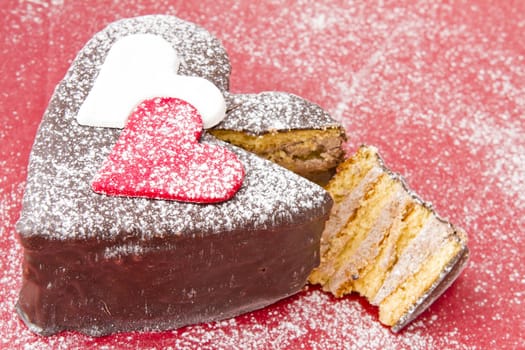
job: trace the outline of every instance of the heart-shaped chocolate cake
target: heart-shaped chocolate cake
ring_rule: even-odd
[[[24,251],[23,282],[17,307],[18,313],[31,330],[44,336],[71,329],[95,336],[121,331],[170,329],[190,324],[227,318],[265,306],[301,290],[311,270],[318,265],[320,236],[332,205],[330,195],[316,184],[250,152],[223,142],[204,131],[198,142],[209,149],[221,148],[227,151],[227,159],[236,159],[242,167],[231,170],[236,162],[220,161],[219,174],[236,174],[229,195],[211,201],[201,189],[198,203],[180,198],[158,199],[130,194],[117,196],[96,192],[92,189],[124,130],[118,128],[130,115],[121,116],[116,108],[106,116],[101,114],[107,109],[87,101],[102,91],[93,87],[105,78],[100,73],[113,46],[129,36],[155,36],[168,43],[175,50],[177,62],[172,64],[178,75],[206,79],[225,97],[223,108],[220,103],[208,111],[198,95],[185,95],[185,90],[202,91],[199,84],[188,83],[182,90],[163,83],[164,75],[159,73],[158,80],[163,87],[148,96],[138,94],[136,98],[177,98],[196,108],[206,125],[209,115],[214,125],[221,108],[227,113],[224,123],[234,124],[237,118],[243,121],[260,118],[261,110],[273,108],[267,115],[267,132],[285,134],[294,130],[289,119],[296,115],[303,130],[335,133],[335,140],[323,142],[314,154],[331,153],[333,164],[343,156],[339,146],[345,137],[342,128],[317,106],[295,96],[282,93],[264,94],[264,107],[256,95],[239,96],[241,100],[253,107],[241,109],[236,96],[227,93],[230,67],[225,50],[215,38],[202,28],[174,17],[158,15],[116,21],[94,36],[79,53],[65,77],[56,88],[42,121],[32,150],[22,212],[17,228]],[[127,158],[127,152],[119,153],[120,160],[144,176],[169,163],[163,158],[184,146],[162,141],[160,145],[134,144],[135,158]],[[164,156],[140,163],[142,153],[166,152]],[[178,172],[162,169],[162,176],[177,184]],[[166,121],[163,108],[156,106],[152,115]],[[102,90],[116,96],[109,101],[121,101],[123,91]],[[134,106],[127,106],[123,111],[132,115]],[[160,133],[169,138],[175,128]],[[126,135],[128,141],[138,140],[134,135]],[[322,171],[333,171],[334,164],[326,167]],[[125,170],[117,176],[127,179]],[[174,60],[168,48],[165,55]],[[206,158],[213,157],[213,152],[206,152]],[[195,166],[207,167],[206,161]],[[129,84],[135,84],[124,74]]]
[[[201,322],[223,319],[266,306],[301,290],[308,280],[337,296],[358,292],[379,308],[379,320],[398,332],[422,312],[454,281],[466,265],[469,255],[466,232],[439,217],[432,208],[409,189],[402,177],[388,170],[374,147],[362,146],[354,156],[343,161],[344,129],[320,107],[297,96],[281,92],[263,92],[256,94],[233,94],[228,91],[230,67],[224,47],[209,33],[200,27],[171,16],[154,15],[117,21],[93,37],[81,50],[51,98],[33,146],[21,216],[16,226],[24,251],[23,280],[16,311],[31,330],[43,336],[70,329],[94,336],[125,331],[170,329]]]

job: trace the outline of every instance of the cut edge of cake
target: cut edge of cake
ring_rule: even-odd
[[[275,91],[268,91],[255,94],[225,94],[228,106],[225,120],[208,132],[222,140],[240,147],[282,166],[322,186],[326,185],[335,172],[336,167],[344,160],[345,154],[342,146],[346,139],[345,131],[341,124],[332,119],[330,115],[318,105],[293,94]]]
[[[310,274],[309,281],[313,284],[320,284],[323,290],[331,293],[338,297],[355,292],[367,298],[371,304],[378,306],[380,322],[391,327],[394,332],[401,330],[436,300],[455,280],[466,265],[469,255],[466,232],[439,216],[430,204],[426,203],[410,189],[403,178],[389,170],[375,147],[362,145],[355,155],[340,164],[335,175],[326,187],[334,200],[334,205],[321,239],[321,264]]]

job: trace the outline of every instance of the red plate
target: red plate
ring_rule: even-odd
[[[338,2],[275,1],[269,2],[241,1],[220,3],[216,1],[116,1],[78,2],[59,0],[7,1],[0,5],[1,24],[0,185],[1,282],[0,297],[0,348],[93,348],[103,346],[107,348],[337,348],[381,349],[418,348],[525,348],[525,266],[524,234],[525,216],[525,2],[487,4],[484,0],[441,5],[432,0],[413,2]],[[472,255],[469,266],[451,288],[433,306],[400,334],[394,334],[377,322],[377,310],[355,295],[337,300],[314,287],[270,307],[229,320],[159,333],[128,333],[93,339],[72,332],[45,338],[30,333],[13,312],[21,279],[21,250],[13,227],[19,214],[30,148],[39,122],[56,83],[61,79],[76,53],[93,34],[115,19],[153,13],[167,13],[200,24],[220,38],[229,52],[233,68],[231,88],[235,93],[280,90],[295,93],[321,105],[345,125],[349,138],[347,148],[352,153],[361,142],[378,146],[391,169],[404,174],[412,188],[435,206],[440,214],[468,230]]]

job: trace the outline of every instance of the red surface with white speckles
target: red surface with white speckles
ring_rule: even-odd
[[[1,1],[0,114],[0,271],[0,348],[177,348],[330,348],[341,347],[365,349],[432,348],[524,348],[525,320],[525,256],[523,228],[525,224],[525,44],[522,34],[525,28],[525,2],[469,1],[446,3],[431,1],[324,2],[302,1],[239,1],[222,3],[215,1],[102,1],[85,3],[58,0]],[[321,105],[346,127],[349,139],[347,147],[352,153],[361,142],[378,146],[391,169],[404,174],[412,188],[435,206],[440,214],[468,230],[472,255],[469,266],[452,287],[424,314],[400,334],[394,334],[377,322],[377,311],[358,296],[351,296],[337,300],[314,287],[265,309],[222,322],[193,326],[161,333],[128,333],[93,339],[72,332],[45,338],[30,333],[13,312],[21,279],[21,252],[13,226],[19,214],[29,152],[39,121],[54,88],[81,47],[96,32],[117,19],[152,13],[172,14],[201,25],[221,39],[230,56],[233,68],[230,88],[234,92],[256,92],[266,90],[281,90],[295,93]]]
[[[242,184],[244,173],[242,164],[234,153],[220,146],[203,144],[199,142],[203,129],[202,118],[196,108],[186,101],[176,98],[157,97],[141,102],[130,115],[116,144],[97,173],[91,187],[95,192],[110,195],[153,198],[198,203],[213,203],[225,201],[233,197]]]

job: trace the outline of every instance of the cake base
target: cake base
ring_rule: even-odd
[[[300,291],[305,284],[308,274],[318,263],[317,244],[324,222],[320,219],[316,222],[291,226],[278,230],[235,231],[206,237],[175,236],[169,239],[155,239],[148,242],[124,241],[111,244],[93,241],[59,242],[41,242],[42,248],[24,248],[24,280],[16,308],[22,319],[32,331],[42,335],[50,335],[65,330],[75,330],[91,336],[100,336],[116,332],[131,331],[157,331],[176,328],[186,325],[229,318],[262,307]]]

